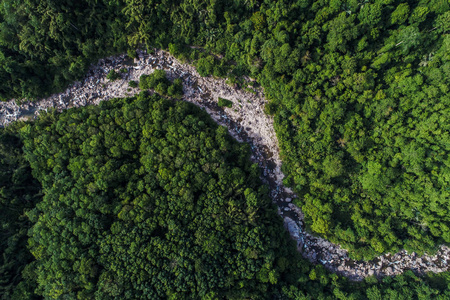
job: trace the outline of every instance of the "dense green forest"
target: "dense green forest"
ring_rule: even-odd
[[[42,201],[28,214],[34,224],[30,232],[29,248],[37,260],[36,265],[38,291],[47,298],[70,297],[81,299],[117,297],[121,299],[198,298],[213,298],[221,295],[231,299],[261,296],[285,272],[288,252],[282,226],[264,186],[259,182],[259,168],[249,162],[249,145],[237,143],[229,137],[225,128],[216,126],[205,112],[184,102],[174,102],[141,95],[138,99],[117,100],[78,110],[68,110],[58,116],[50,114],[20,130],[24,140],[25,157],[30,162],[34,177],[40,181],[44,194]]]
[[[313,266],[301,257],[285,230],[268,195],[268,188],[260,183],[258,165],[251,164],[249,146],[235,141],[202,110],[195,105],[140,93],[138,97],[103,102],[99,105],[67,110],[62,113],[51,111],[32,123],[21,123],[1,130],[0,147],[2,154],[1,166],[4,173],[2,208],[2,235],[7,236],[9,250],[2,249],[4,256],[0,269],[9,271],[2,273],[1,299],[317,299],[377,299],[389,297],[396,299],[445,299],[450,296],[450,279],[446,273],[420,278],[409,272],[394,278],[387,277],[380,283],[374,276],[361,283],[353,283],[344,278],[329,273],[321,266]],[[12,251],[21,255],[9,257]],[[27,231],[30,238],[25,248]]]
[[[265,110],[273,115],[284,164],[285,182],[299,194],[297,202],[304,212],[308,229],[344,246],[354,258],[372,258],[378,254],[403,248],[420,252],[434,250],[438,244],[450,242],[449,198],[450,164],[449,156],[450,3],[445,0],[400,1],[396,0],[203,1],[120,0],[73,1],[3,0],[0,6],[0,99],[34,98],[61,90],[74,80],[83,77],[90,63],[101,57],[138,48],[162,47],[180,58],[196,65],[200,74],[227,77],[230,82],[239,84],[239,76],[246,74],[256,78],[270,100]],[[194,229],[166,223],[171,219],[158,210],[149,212],[133,203],[134,192],[162,197],[176,189],[186,208],[177,207],[182,219],[190,217],[203,226],[211,220],[196,220],[187,208],[203,194],[188,192],[196,185],[184,185],[183,175],[173,173],[171,158],[175,150],[168,146],[155,145],[169,161],[139,157],[145,151],[137,146],[139,135],[148,139],[159,132],[140,130],[146,124],[158,124],[157,112],[142,124],[124,120],[137,113],[132,100],[121,100],[128,104],[103,104],[101,110],[114,111],[114,129],[99,126],[105,120],[88,118],[101,113],[97,107],[44,116],[36,125],[26,125],[18,134],[18,129],[3,130],[1,136],[2,200],[2,265],[1,286],[7,300],[14,291],[28,296],[37,283],[39,295],[54,296],[58,294],[103,297],[134,297],[124,293],[131,285],[135,293],[154,293],[155,297],[217,297],[213,293],[227,297],[258,297],[269,290],[281,297],[301,298],[301,293],[317,299],[319,294],[342,298],[337,290],[360,299],[371,291],[373,299],[413,293],[419,298],[446,288],[446,274],[424,280],[408,275],[377,285],[369,282],[359,286],[341,284],[339,279],[322,271],[318,277],[300,260],[291,261],[284,240],[273,233],[277,221],[253,236],[266,246],[260,253],[275,252],[267,257],[249,258],[244,246],[237,251],[220,245],[220,251],[238,256],[240,265],[222,269],[227,256],[220,257],[215,268],[222,271],[194,279],[185,275],[210,259],[207,250],[187,253],[182,264],[165,271],[175,252],[192,242],[190,237],[158,253],[163,259],[150,270],[159,274],[157,281],[169,280],[163,289],[148,288],[142,281],[142,265],[152,259],[128,254],[120,261],[104,259],[124,250],[121,246],[113,247],[112,228],[104,216],[115,216],[117,223],[118,245],[143,233],[159,239],[171,225],[177,238]],[[253,170],[246,160],[245,151],[229,140],[226,144],[239,160],[227,162],[251,178],[241,183],[259,195],[256,215],[266,221],[274,219]],[[238,203],[237,215],[245,217],[236,232],[252,229],[246,203]],[[177,87],[161,80],[155,83],[162,95],[179,96]],[[203,123],[185,134],[208,134],[213,125],[202,115]],[[25,249],[26,230],[32,223],[30,248],[37,261],[30,264],[31,256]],[[147,191],[146,172],[156,172],[159,181]],[[290,266],[304,265],[296,274],[278,262],[282,256],[290,260]],[[226,195],[227,203],[248,197],[243,193]],[[153,220],[132,232],[132,227],[141,217]],[[240,235],[217,235],[216,245]],[[125,178],[125,174],[139,164],[145,169]],[[140,85],[148,87],[158,80],[144,77]],[[58,255],[50,256],[48,245],[61,250]],[[225,159],[212,153],[203,154],[205,159]],[[33,209],[42,189],[45,195],[40,204]],[[42,188],[30,174],[27,159]],[[247,263],[252,276],[240,271]],[[204,242],[212,231],[220,229],[205,229]],[[133,249],[140,249],[145,240],[139,240]],[[116,283],[115,278],[123,275],[126,281]],[[117,185],[116,190],[105,190],[110,184]],[[119,113],[121,105],[132,111]],[[25,160],[20,144],[25,143]],[[22,254],[14,258],[9,257],[17,251]],[[103,135],[110,130],[116,132],[111,136]],[[217,281],[205,280],[214,275]],[[171,106],[162,100],[162,107]],[[66,224],[72,231],[64,231]],[[133,267],[123,270],[125,264]]]
[[[359,6],[348,6],[348,11],[340,12],[330,6],[319,10],[315,16],[336,15],[320,27],[329,29],[323,35],[320,44],[313,40],[305,43],[309,46],[300,61],[300,66],[289,79],[269,79],[274,72],[263,72],[271,95],[275,98],[277,89],[285,92],[273,102],[271,108],[275,115],[277,131],[288,176],[286,183],[293,186],[299,195],[298,203],[307,217],[307,222],[312,230],[349,249],[355,258],[371,258],[383,252],[403,249],[420,252],[433,250],[436,244],[450,242],[449,220],[450,178],[449,152],[450,148],[450,99],[448,95],[450,74],[450,37],[446,32],[450,15],[447,2],[416,1],[394,5],[389,3],[363,3]],[[303,38],[317,24],[304,30]]]
[[[238,82],[239,75],[248,74],[258,79],[271,101],[266,110],[275,116],[275,124],[284,161],[285,183],[293,187],[299,195],[297,203],[304,211],[309,229],[349,249],[354,258],[371,258],[381,253],[404,248],[420,252],[433,250],[437,244],[450,241],[448,201],[449,197],[449,110],[448,81],[450,77],[450,13],[448,0],[401,1],[387,0],[367,1],[234,1],[227,3],[223,1],[31,1],[5,0],[0,8],[0,96],[4,99],[15,97],[34,97],[61,89],[69,82],[83,75],[88,65],[99,57],[137,47],[165,47],[178,57],[193,61],[202,75],[227,76],[231,82]],[[186,45],[201,45],[206,51],[191,48]],[[223,54],[221,61],[208,53]]]
[[[32,262],[33,257],[27,248],[27,242],[28,238],[27,231],[30,227],[31,223],[26,214],[31,211],[42,198],[38,181],[34,179],[31,173],[30,165],[24,157],[22,150],[22,142],[17,132],[19,127],[12,125],[5,129],[0,130],[0,235],[1,239],[0,244],[0,299],[19,299],[21,295],[33,295],[34,291],[35,285],[32,281],[22,280],[22,274],[26,277],[30,273],[23,269]],[[35,297],[31,296],[27,299],[32,299]]]

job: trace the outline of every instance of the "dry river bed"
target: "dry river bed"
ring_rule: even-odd
[[[387,254],[370,261],[355,261],[349,258],[346,250],[321,238],[312,235],[304,230],[303,215],[300,209],[290,202],[297,196],[282,183],[281,161],[272,118],[263,112],[264,105],[266,101],[262,90],[248,87],[247,91],[229,86],[224,79],[217,79],[210,77],[201,77],[191,65],[181,63],[164,51],[157,50],[152,54],[138,51],[139,57],[133,61],[122,55],[100,60],[97,65],[92,66],[84,80],[73,84],[66,91],[32,103],[26,102],[19,105],[13,100],[0,103],[0,126],[4,126],[15,120],[35,118],[41,110],[52,108],[61,109],[90,105],[114,98],[131,96],[139,92],[139,88],[130,88],[127,83],[131,80],[139,81],[141,74],[150,74],[156,69],[165,69],[170,79],[181,78],[183,82],[184,95],[183,100],[193,103],[205,109],[217,123],[228,128],[229,133],[238,141],[249,143],[252,150],[252,159],[263,169],[262,180],[269,185],[272,199],[278,206],[280,215],[284,220],[285,225],[291,236],[297,243],[298,251],[312,263],[322,264],[329,270],[354,280],[360,280],[367,276],[374,275],[379,277],[399,274],[409,269],[418,274],[429,272],[442,272],[448,270],[450,249],[443,245],[435,256],[410,254],[404,251],[394,254]],[[125,67],[129,72],[121,73],[122,79],[111,82],[105,78],[110,69],[118,70]],[[217,106],[218,96],[234,102],[232,108],[221,108]]]

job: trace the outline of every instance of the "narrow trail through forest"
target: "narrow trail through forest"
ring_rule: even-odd
[[[165,69],[170,79],[181,78],[183,82],[184,95],[183,100],[193,103],[205,109],[217,123],[227,127],[229,132],[236,140],[250,144],[252,152],[252,160],[263,169],[262,180],[269,185],[272,199],[278,206],[279,214],[284,220],[285,225],[291,236],[297,243],[298,251],[311,262],[323,264],[327,269],[354,280],[360,280],[367,276],[374,275],[379,276],[399,274],[406,270],[410,269],[419,274],[430,272],[441,272],[449,270],[450,258],[449,260],[450,249],[442,245],[435,256],[420,256],[404,251],[394,254],[387,254],[370,261],[355,261],[349,258],[346,250],[323,239],[306,232],[303,221],[303,215],[300,209],[290,202],[297,196],[282,183],[281,160],[277,140],[273,126],[273,119],[264,113],[265,98],[262,89],[255,89],[249,85],[246,91],[232,87],[226,83],[226,79],[217,79],[210,77],[201,77],[193,66],[181,63],[166,52],[156,49],[153,54],[138,52],[139,58],[132,60],[123,55],[103,59],[91,68],[83,81],[72,84],[66,91],[32,103],[28,102],[17,105],[14,100],[0,103],[0,126],[5,126],[12,121],[37,117],[40,111],[55,108],[59,110],[75,107],[97,104],[102,101],[114,98],[131,96],[139,92],[139,88],[130,88],[128,82],[132,80],[137,81],[142,74],[149,74],[156,69]],[[111,82],[105,78],[110,69],[118,70],[126,67],[127,73],[121,73],[122,79]],[[220,108],[217,103],[219,97],[227,99],[233,102],[232,108]]]

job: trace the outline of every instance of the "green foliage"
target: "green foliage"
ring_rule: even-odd
[[[320,265],[312,267],[297,253],[284,232],[264,188],[259,182],[257,169],[248,160],[248,146],[237,144],[200,109],[182,102],[171,103],[154,96],[149,98],[142,95],[135,99],[112,100],[97,107],[88,107],[66,111],[59,115],[51,112],[26,127],[13,125],[0,131],[1,198],[2,248],[1,299],[41,299],[34,292],[38,280],[37,292],[47,298],[104,298],[157,299],[179,298],[196,299],[406,299],[448,299],[449,295],[449,273],[431,274],[422,279],[409,272],[393,278],[387,277],[380,282],[373,276],[360,283],[353,283],[328,272]],[[28,217],[34,225],[29,243],[37,261],[33,262],[26,246],[26,233],[31,224]],[[33,166],[33,172],[44,184],[44,199],[39,195],[40,185],[32,177],[26,157]],[[23,156],[18,131],[25,140],[27,156]]]
[[[172,83],[167,79],[165,70],[155,70],[152,74],[148,75],[141,75],[139,85],[140,89],[144,90],[149,89],[153,89],[161,95],[165,95],[176,98],[181,98],[183,94],[183,90],[182,83],[181,79],[177,78]]]
[[[167,87],[170,83],[166,76],[166,72],[163,70],[155,70],[152,74],[148,75],[141,75],[140,79],[139,84],[140,89],[144,90],[149,89],[155,89],[159,86],[158,85]]]
[[[433,250],[438,243],[450,243],[449,194],[449,133],[450,23],[450,6],[448,1],[402,1],[398,0],[350,1],[277,1],[261,3],[254,1],[87,1],[30,1],[4,0],[0,8],[0,99],[36,97],[61,89],[69,82],[81,77],[94,59],[125,50],[146,47],[168,48],[176,56],[194,60],[200,75],[228,76],[229,83],[236,84],[239,76],[250,74],[258,80],[270,101],[265,110],[273,115],[286,175],[286,181],[298,194],[297,204],[302,207],[309,228],[349,249],[354,258],[370,258],[387,251],[394,252],[402,248],[421,252]],[[408,284],[385,283],[388,288],[371,287],[366,297],[399,298],[402,293],[410,297],[409,290],[428,298],[430,286],[421,283],[413,287],[414,278],[408,277]],[[313,282],[311,290],[296,286],[288,292],[298,298],[308,295],[316,299],[313,289],[324,291],[320,276],[305,271],[294,279],[306,284]],[[174,87],[164,76],[151,79],[144,77],[139,84],[170,96],[180,95],[181,83]],[[112,295],[120,295],[124,283],[109,274],[101,278],[103,289]],[[109,156],[117,159],[137,145],[129,142],[111,146]],[[90,260],[77,265],[80,274],[90,279]],[[96,155],[98,141],[93,140],[82,150],[92,156]],[[274,282],[270,269],[255,276],[261,282]],[[43,165],[59,171],[59,157],[50,157]],[[134,126],[111,115],[108,125]],[[103,181],[95,181],[88,190],[94,194],[103,188]],[[342,298],[350,292],[338,289],[332,295]],[[53,140],[49,137],[43,147],[52,150]],[[359,300],[366,292],[361,290],[351,297]],[[204,298],[216,298],[218,292],[212,291]],[[79,279],[81,289],[89,279]],[[71,140],[70,147],[77,149],[77,141]],[[119,133],[113,136],[118,141],[124,140]],[[167,291],[167,297],[175,297],[172,291]],[[248,205],[255,202],[251,196]]]
[[[374,277],[368,277],[361,283],[349,282],[341,278],[334,274],[333,275],[327,274],[323,267],[314,267],[309,274],[309,278],[300,277],[299,281],[305,284],[297,284],[283,285],[278,299],[330,299],[369,300],[396,299],[407,300],[412,299],[416,300],[423,299],[447,299],[450,295],[448,284],[450,283],[448,273],[428,276],[424,278],[419,278],[411,271],[406,271],[404,274],[393,277],[386,277],[380,281]],[[327,286],[327,289],[320,289],[321,286]]]
[[[218,106],[221,107],[226,107],[231,108],[233,104],[233,102],[229,100],[219,97],[218,100]]]
[[[35,267],[39,287],[37,291],[46,298],[100,298],[163,299],[167,298],[206,299],[212,296],[231,299],[260,298],[279,281],[287,270],[276,265],[277,261],[288,258],[287,235],[279,235],[283,228],[264,186],[260,183],[258,167],[249,161],[249,145],[238,143],[231,138],[224,127],[218,127],[206,113],[194,105],[183,102],[172,102],[155,95],[149,97],[142,93],[136,98],[111,100],[96,106],[67,110],[60,114],[51,113],[20,130],[25,144],[26,157],[30,161],[34,176],[41,181],[45,196],[33,211],[30,248],[37,261]]]
[[[169,52],[178,59],[184,62],[185,61],[187,61],[189,57],[191,49],[187,46],[180,43],[169,43],[168,48]]]
[[[302,59],[303,69],[287,73],[278,78],[263,72],[261,76],[266,94],[273,98],[267,110],[275,114],[275,124],[288,178],[284,181],[293,187],[299,195],[297,202],[305,214],[306,222],[310,229],[347,248],[355,259],[372,258],[384,252],[395,252],[403,248],[416,252],[434,251],[439,243],[450,243],[448,212],[446,208],[450,194],[445,188],[449,183],[447,160],[450,123],[444,121],[450,110],[447,94],[449,81],[443,75],[443,65],[449,63],[446,38],[434,32],[438,30],[447,31],[444,22],[449,6],[424,6],[408,3],[391,3],[376,1],[359,8],[348,6],[345,12],[332,12],[327,8],[318,9],[310,26],[305,25],[299,35],[308,36],[314,23],[320,24],[325,32],[319,45],[314,41],[301,42],[305,49]],[[434,21],[429,19],[431,11],[439,11]]]
[[[135,81],[129,81],[128,85],[133,88],[134,88],[138,87],[138,83]]]
[[[394,24],[403,24],[407,20],[409,13],[409,5],[406,3],[400,3],[392,13],[391,16],[391,23]]]
[[[137,58],[137,53],[135,49],[128,49],[127,52],[127,56],[133,59],[136,58]]]
[[[89,64],[98,59],[125,49],[127,45],[127,39],[124,33],[124,18],[120,13],[126,4],[122,1],[53,1],[48,2],[36,1],[4,0],[0,8],[0,99],[19,98],[36,98],[63,89],[71,82],[84,76]]]
[[[180,98],[182,97],[184,92],[183,91],[182,80],[179,78],[178,78],[174,80],[172,84],[171,83],[167,89],[167,95],[171,97]]]
[[[113,81],[120,79],[121,77],[120,73],[123,73],[121,72],[119,73],[112,69],[112,70],[109,71],[106,77],[108,80]]]
[[[17,129],[12,126],[6,129],[0,129],[0,227],[1,231],[0,254],[0,299],[37,299],[34,293],[35,284],[32,280],[28,280],[21,274],[25,267],[32,262],[33,258],[31,254],[26,247],[27,243],[27,232],[30,228],[31,224],[27,217],[34,207],[37,202],[41,199],[39,183],[32,176],[29,164],[25,159],[21,149],[22,143],[17,134]]]
[[[206,76],[213,73],[214,68],[214,64],[215,60],[213,56],[212,57],[211,55],[204,58],[200,58],[197,62],[197,70],[201,76]]]

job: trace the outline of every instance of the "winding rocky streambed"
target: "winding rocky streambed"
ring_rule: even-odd
[[[285,225],[291,236],[297,243],[298,251],[311,262],[323,264],[327,269],[354,280],[360,280],[367,276],[374,275],[379,276],[399,274],[406,270],[410,269],[419,274],[430,272],[442,272],[448,270],[450,249],[445,246],[441,247],[436,255],[432,256],[425,255],[420,257],[415,254],[404,251],[394,254],[387,254],[370,261],[355,261],[349,258],[346,250],[321,238],[312,235],[304,231],[303,216],[301,210],[290,202],[297,196],[282,183],[281,161],[272,118],[264,113],[263,109],[266,101],[262,90],[253,88],[249,85],[246,91],[229,86],[224,79],[217,79],[210,77],[201,77],[193,66],[181,63],[164,51],[156,50],[150,55],[140,51],[138,59],[132,60],[123,55],[100,60],[97,65],[92,67],[83,81],[74,83],[66,91],[32,103],[28,102],[18,105],[14,100],[0,103],[0,126],[5,126],[12,121],[37,117],[40,111],[54,108],[61,110],[68,108],[96,104],[107,99],[131,96],[139,92],[139,88],[130,88],[128,84],[130,80],[138,81],[141,74],[148,74],[157,69],[165,69],[171,79],[182,78],[184,93],[183,100],[193,103],[205,109],[217,123],[227,127],[230,133],[237,141],[250,143],[252,151],[252,160],[260,165],[263,171],[262,180],[269,185],[272,199],[278,205],[280,217],[284,218]],[[125,67],[129,72],[122,74],[122,79],[111,82],[106,79],[106,74],[112,69],[118,70]],[[234,102],[232,108],[221,108],[217,106],[218,96]]]

